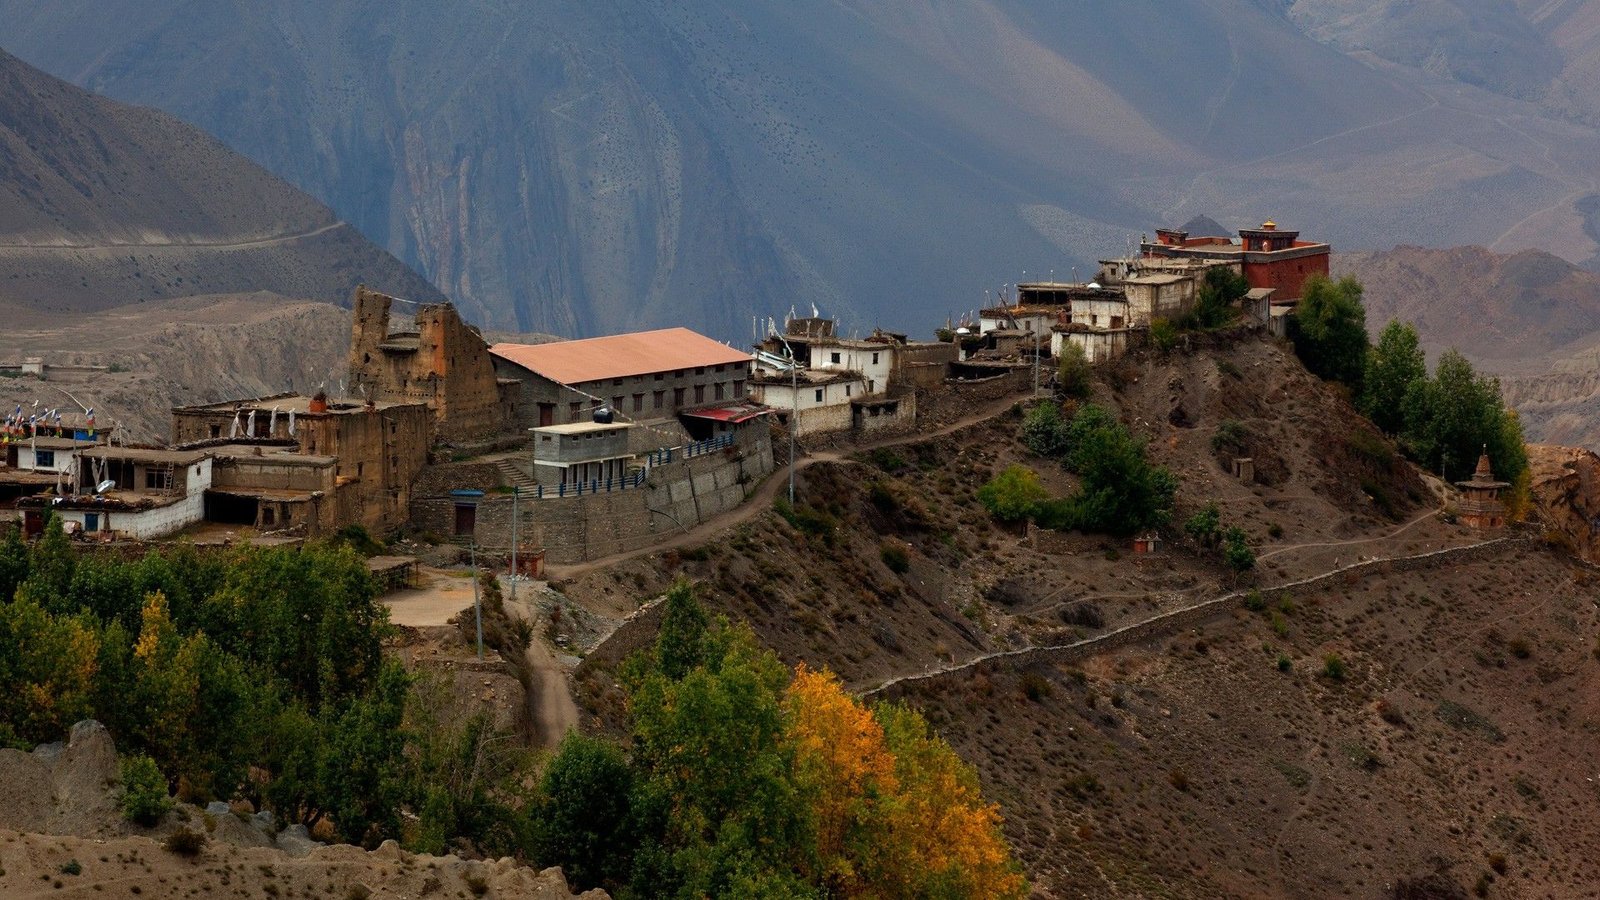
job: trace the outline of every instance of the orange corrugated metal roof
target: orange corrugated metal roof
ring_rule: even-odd
[[[560,384],[573,384],[706,366],[750,362],[749,354],[683,327],[532,345],[501,343],[489,348],[492,354]]]

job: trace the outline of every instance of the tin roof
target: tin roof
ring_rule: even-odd
[[[749,363],[751,357],[746,353],[686,328],[674,328],[532,345],[502,343],[491,346],[490,352],[500,358],[560,384],[573,384],[715,365]]]
[[[682,411],[681,415],[691,417],[738,424],[757,418],[771,411],[768,407],[753,402],[736,404]]]

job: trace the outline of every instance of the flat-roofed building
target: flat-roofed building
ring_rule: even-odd
[[[435,414],[422,402],[365,402],[289,393],[258,398],[176,408],[173,412],[173,443],[190,448],[261,442],[293,447],[300,454],[335,458],[334,477],[341,494],[337,520],[340,525],[358,523],[376,532],[386,532],[407,520],[412,483],[427,461]],[[354,496],[344,496],[344,485],[352,485]]]
[[[77,454],[79,491],[62,496],[29,496],[16,501],[26,535],[40,534],[50,514],[60,515],[67,530],[88,536],[148,540],[167,536],[204,519],[204,496],[211,483],[212,455],[207,451],[116,447],[96,447]]]
[[[1251,287],[1275,289],[1273,301],[1276,305],[1300,299],[1305,281],[1314,276],[1328,277],[1331,249],[1329,243],[1299,240],[1300,232],[1280,229],[1276,223],[1269,220],[1256,229],[1240,229],[1237,240],[1226,236],[1191,237],[1187,232],[1169,229],[1157,229],[1156,240],[1141,242],[1141,256],[1152,258],[1222,261],[1237,265]]]
[[[515,409],[521,429],[590,422],[593,409],[606,405],[628,421],[674,420],[682,410],[745,398],[749,390],[752,362],[749,354],[682,327],[533,345],[502,343],[491,347],[499,377],[517,380],[521,386]]]
[[[552,486],[613,481],[626,476],[636,456],[629,451],[629,433],[633,426],[626,423],[604,422],[578,422],[533,428],[533,476],[540,484]]]

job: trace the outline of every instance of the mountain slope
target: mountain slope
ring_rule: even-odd
[[[1547,246],[1574,260],[1597,252],[1577,205],[1595,188],[1586,168],[1600,150],[1593,130],[1545,116],[1535,104],[1466,88],[1451,76],[1396,76],[1308,38],[1278,3],[1229,0],[1166,4],[963,1],[944,3],[555,2],[533,6],[476,0],[447,9],[416,1],[343,0],[314,6],[223,4],[185,0],[70,0],[48,5],[0,0],[7,47],[82,85],[182,115],[308,191],[453,294],[473,318],[494,326],[575,334],[682,322],[735,338],[757,317],[814,301],[850,325],[914,328],[982,303],[985,288],[1123,250],[1139,233],[1204,213],[1245,224],[1270,216],[1343,246],[1473,242]]]
[[[119,104],[55,79],[0,51],[0,300],[36,309],[95,311],[129,303],[207,293],[262,291],[339,303],[363,280],[420,300],[441,298],[437,290],[317,202],[194,128],[162,112]]]

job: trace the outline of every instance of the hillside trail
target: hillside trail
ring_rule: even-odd
[[[548,565],[547,570],[552,580],[573,578],[638,557],[700,544],[716,534],[750,520],[768,508],[778,494],[788,484],[788,466],[777,469],[736,508],[713,517],[670,538],[642,548],[572,565]],[[816,463],[843,461],[847,456],[876,449],[942,437],[993,418],[1030,398],[1025,395],[1013,395],[983,405],[979,410],[936,430],[888,437],[838,450],[809,453],[794,463],[795,474]]]
[[[901,683],[925,680],[971,669],[986,662],[1001,659],[1020,659],[1038,654],[1076,650],[1091,652],[1101,645],[1135,634],[1148,638],[1158,633],[1173,620],[1205,610],[1220,610],[1244,597],[1247,591],[1236,590],[1187,606],[1162,612],[1093,636],[1063,644],[1033,645],[979,654],[961,662],[932,667],[891,677],[856,692],[859,697],[870,697]],[[1519,539],[1514,537],[1502,536],[1472,543],[1416,554],[1371,558],[1332,567],[1324,571],[1284,583],[1258,588],[1263,594],[1305,586],[1343,572],[1366,569],[1384,563],[1445,557]]]
[[[568,670],[542,635],[535,632],[525,651],[526,670],[530,681],[527,697],[528,713],[534,728],[536,741],[548,748],[555,748],[570,730],[579,728],[579,713],[568,679]],[[524,593],[514,602],[507,598],[506,609],[531,624],[537,623],[537,612],[531,600]]]
[[[336,221],[308,231],[233,242],[177,241],[129,242],[94,244],[49,243],[29,244],[0,244],[0,252],[38,253],[64,251],[114,251],[137,250],[188,249],[235,250],[279,245],[317,236],[344,226],[344,222]]]

